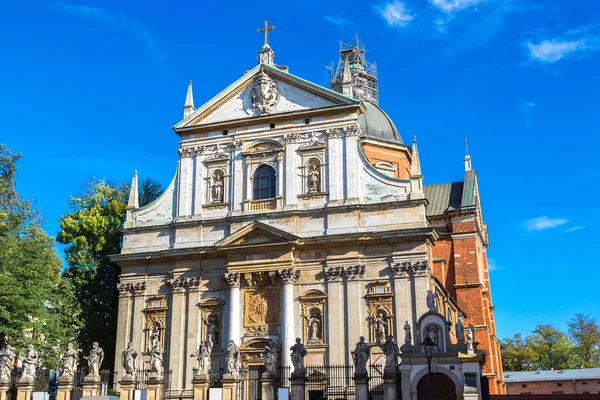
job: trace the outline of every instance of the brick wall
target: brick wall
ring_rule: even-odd
[[[573,381],[569,380],[557,381],[518,382],[512,383],[507,383],[507,389],[506,393],[510,395],[529,394],[582,394],[586,393],[600,395],[600,379],[596,380],[579,380]]]

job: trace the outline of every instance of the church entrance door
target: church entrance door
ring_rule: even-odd
[[[441,373],[431,373],[431,387],[432,395],[430,399],[429,390],[428,375],[423,376],[420,380],[417,386],[417,399],[419,400],[457,400],[456,392],[456,388],[451,378]]]

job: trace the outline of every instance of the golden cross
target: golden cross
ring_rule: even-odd
[[[275,26],[273,26],[269,27],[268,22],[268,20],[265,20],[264,23],[264,28],[257,29],[257,32],[260,33],[260,32],[264,32],[265,37],[264,42],[265,45],[268,45],[268,32],[269,30],[273,30],[277,27]]]

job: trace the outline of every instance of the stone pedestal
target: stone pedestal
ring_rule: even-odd
[[[238,386],[239,378],[229,374],[223,376],[222,380],[223,396],[223,400],[237,400]]]
[[[290,381],[291,381],[290,400],[305,400],[305,387],[307,379],[304,375],[299,376],[295,376],[292,374]]]
[[[7,400],[8,398],[8,391],[10,390],[11,386],[11,382],[9,381],[0,381],[0,400]]]
[[[83,392],[82,397],[90,396],[100,396],[101,392],[100,377],[92,376],[86,376],[82,383]]]
[[[384,393],[383,400],[397,400],[397,381],[399,378],[395,370],[387,371],[389,370],[384,370],[383,383],[384,381],[383,388]]]
[[[123,380],[119,381],[120,391],[120,400],[134,400],[134,393],[136,384],[135,377],[125,376]],[[56,400],[61,400],[60,398]]]
[[[355,386],[355,400],[369,400],[369,392],[368,383],[370,379],[367,374],[361,375],[355,374],[353,378]]]
[[[194,391],[194,400],[208,400],[208,394],[210,382],[210,376],[207,374],[196,374],[192,380]]]
[[[401,398],[406,399],[410,399],[411,397],[410,380],[410,375],[411,367],[405,366],[401,366],[400,368],[401,390]]]
[[[17,400],[31,400],[34,390],[34,386],[35,380],[32,378],[23,378],[18,382],[17,387]]]
[[[276,396],[277,380],[276,376],[267,373],[263,373],[261,377],[262,400],[276,400]]]
[[[147,389],[146,400],[162,400],[163,396],[163,377],[159,376],[149,375],[147,382]]]
[[[56,398],[56,400],[71,400],[71,396],[73,388],[74,382],[74,377],[61,376],[58,380],[58,388]]]

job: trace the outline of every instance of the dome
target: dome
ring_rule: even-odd
[[[399,144],[403,144],[401,137],[393,122],[381,108],[374,104],[369,102],[363,101],[366,113],[359,115],[359,123],[364,137],[389,142]]]

